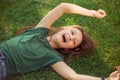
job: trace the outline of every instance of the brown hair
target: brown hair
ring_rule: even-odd
[[[94,41],[92,39],[85,31],[82,27],[77,25],[72,25],[74,26],[70,26],[69,27],[73,27],[79,29],[82,33],[83,39],[79,46],[75,47],[76,48],[66,50],[64,49],[56,49],[57,51],[64,55],[73,54],[77,54],[82,55],[89,54],[93,51],[94,47]],[[48,35],[51,36],[56,33],[64,29],[65,28],[67,28],[69,26],[63,26],[65,27],[54,27],[50,28],[49,33]],[[20,28],[16,34],[18,35],[26,30],[33,28],[32,26],[28,26],[24,28]]]
[[[57,51],[64,55],[65,55],[68,54],[66,55],[71,54],[77,54],[82,55],[89,54],[93,51],[94,47],[94,42],[92,38],[86,33],[88,32],[85,32],[85,31],[82,27],[77,25],[72,25],[74,26],[70,26],[68,27],[73,27],[79,29],[82,33],[83,39],[79,46],[75,47],[76,48],[66,50],[64,49],[56,49]],[[56,33],[64,29],[64,27],[60,27],[62,28],[51,28],[49,34],[49,36],[51,36]],[[65,28],[67,27],[69,26],[65,26]]]

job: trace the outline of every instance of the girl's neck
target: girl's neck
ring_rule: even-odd
[[[47,39],[50,45],[53,49],[57,48],[54,43],[51,36],[48,36]]]

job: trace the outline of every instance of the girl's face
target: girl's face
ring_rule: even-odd
[[[79,29],[71,27],[67,27],[69,28],[66,28],[51,36],[51,40],[52,44],[56,47],[54,48],[62,48],[69,49],[77,47],[82,41],[82,33]]]

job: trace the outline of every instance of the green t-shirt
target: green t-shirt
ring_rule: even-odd
[[[20,73],[23,73],[35,70],[39,70],[46,67],[59,61],[63,61],[63,59],[62,55],[52,48],[51,48],[47,39],[47,34],[48,36],[49,29],[42,27],[38,28],[36,28],[29,30],[28,30],[18,36],[15,37],[9,40],[4,42],[1,44],[0,45],[0,50],[2,50],[4,52],[6,59],[5,58],[6,67],[8,75]]]

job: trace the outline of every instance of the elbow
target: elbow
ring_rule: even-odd
[[[58,5],[62,8],[64,8],[65,4],[66,3],[61,3]]]
[[[66,9],[67,5],[68,4],[63,2],[59,4],[62,8]]]
[[[60,3],[60,5],[62,9],[64,12],[65,13],[70,13],[70,12],[72,9],[72,5],[67,3]]]
[[[59,5],[63,11],[64,13],[67,9],[67,7],[66,3],[60,3]]]

